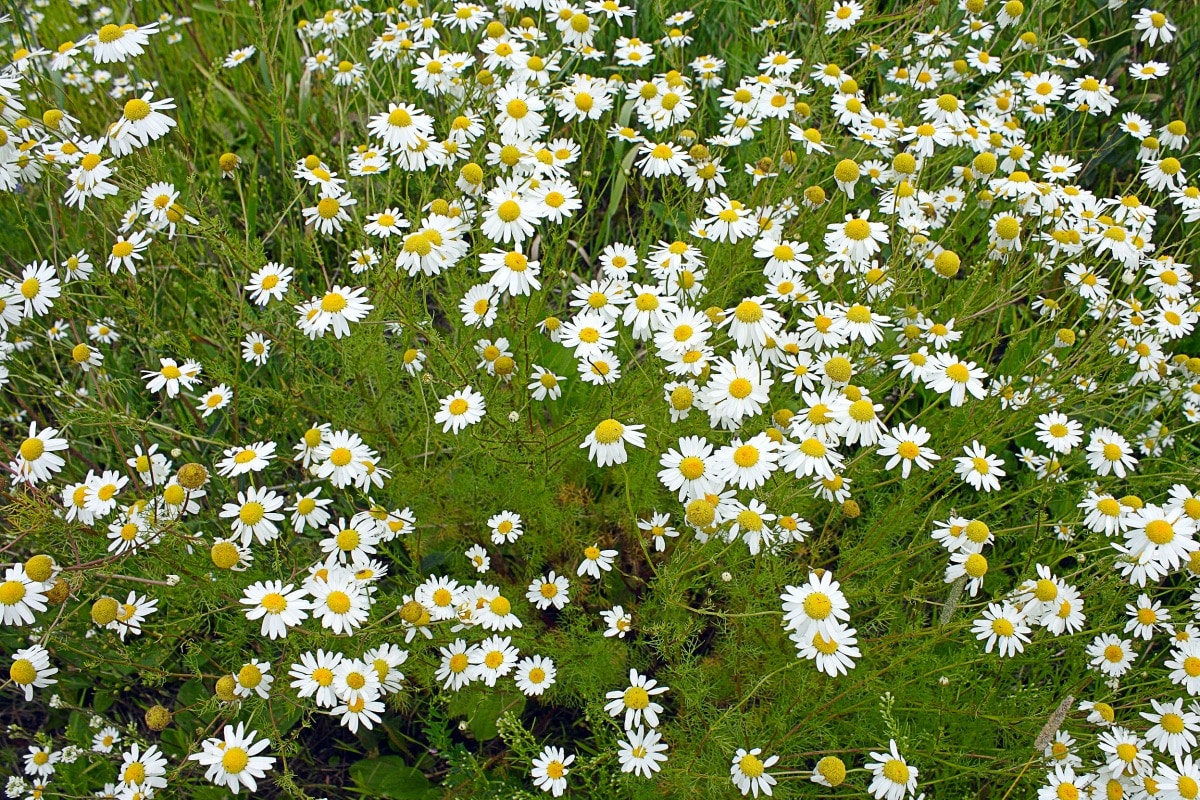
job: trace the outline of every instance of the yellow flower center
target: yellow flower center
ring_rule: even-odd
[[[19,581],[7,581],[0,586],[0,605],[5,605],[10,606],[15,605],[23,599],[26,593],[25,585]]]
[[[1058,591],[1056,584],[1052,581],[1048,579],[1040,579],[1035,583],[1034,595],[1039,601],[1046,602],[1053,600],[1057,597]]]
[[[1175,533],[1172,525],[1165,520],[1157,519],[1159,520],[1153,520],[1146,525],[1145,532],[1148,539],[1156,545],[1165,545],[1169,543],[1173,540]]]
[[[336,217],[340,210],[340,204],[336,198],[327,197],[320,200],[317,206],[318,215],[323,219],[332,219]]]
[[[694,456],[690,456],[682,459],[679,465],[679,471],[687,480],[695,480],[701,477],[705,471],[705,467],[702,460]]]
[[[283,595],[273,592],[264,595],[261,601],[261,605],[269,612],[273,614],[277,614],[281,613],[287,609],[287,602]]]
[[[736,378],[730,382],[728,390],[730,395],[737,399],[743,399],[749,396],[754,388],[748,379],[742,378]]]
[[[123,32],[120,27],[114,24],[106,24],[99,29],[98,34],[98,40],[102,43],[108,44],[120,40],[123,36]]]
[[[242,523],[249,526],[253,526],[262,520],[265,514],[265,507],[260,503],[255,501],[251,501],[244,504],[239,512],[239,518]]]
[[[995,230],[997,237],[1006,240],[1012,240],[1018,237],[1020,230],[1020,222],[1014,217],[1006,215],[1000,218],[995,224]]]
[[[336,543],[339,549],[346,552],[352,551],[360,545],[361,538],[357,530],[351,529],[344,529],[337,534],[336,539]]]
[[[249,762],[249,757],[247,751],[239,747],[228,747],[224,752],[221,763],[225,771],[229,773],[236,774],[241,772],[245,769]]]
[[[124,107],[124,116],[131,121],[139,121],[146,118],[151,113],[151,107],[147,102],[139,98],[128,100]]]
[[[328,292],[322,299],[320,305],[321,310],[326,313],[335,314],[340,312],[347,308],[348,302],[344,296],[335,292]]]
[[[743,300],[736,308],[734,313],[738,321],[747,324],[751,324],[756,323],[763,319],[764,315],[762,307],[757,303],[751,300]]]
[[[957,362],[946,367],[945,372],[947,376],[954,381],[960,383],[967,383],[970,377],[969,370],[964,364]]]
[[[844,230],[846,237],[854,241],[863,241],[870,237],[871,232],[870,225],[866,220],[858,219],[853,219],[845,223]]]
[[[884,764],[882,772],[884,776],[889,780],[898,784],[906,784],[909,778],[909,769],[903,762],[897,759],[890,759]]]
[[[19,449],[21,457],[27,462],[32,462],[38,460],[43,454],[45,450],[45,444],[40,438],[34,437],[24,439]]]
[[[514,200],[506,200],[499,205],[497,212],[500,219],[505,222],[512,222],[520,217],[521,210],[519,205]]]
[[[242,667],[237,675],[238,681],[242,686],[249,688],[255,688],[260,684],[263,678],[261,670],[256,666],[252,664],[247,664]]]
[[[647,708],[650,703],[650,696],[644,688],[635,686],[631,686],[624,692],[624,702],[628,709],[641,710]]]
[[[610,418],[601,422],[596,428],[594,432],[594,439],[601,444],[612,444],[620,440],[624,432],[624,428],[620,423],[615,420]]]
[[[412,117],[404,108],[396,108],[389,113],[387,120],[389,125],[396,127],[409,127],[412,123]]]
[[[128,785],[140,785],[145,781],[146,773],[144,765],[140,762],[134,762],[126,766],[122,774],[122,780]]]
[[[753,779],[759,778],[763,775],[765,768],[763,761],[751,754],[747,754],[739,760],[739,770],[747,777]]]
[[[832,612],[832,602],[826,594],[819,592],[813,592],[804,600],[803,607],[806,615],[811,618],[817,620],[822,620],[827,618]]]
[[[326,599],[326,604],[328,608],[336,614],[345,614],[351,609],[351,600],[347,593],[337,590],[329,593]]]

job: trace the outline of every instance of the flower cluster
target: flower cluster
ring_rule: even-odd
[[[117,775],[97,795],[141,800],[203,780],[234,793],[297,789],[299,738],[405,751],[426,777],[485,782],[497,762],[554,797],[622,790],[694,795],[703,768],[755,798],[795,778],[897,800],[918,796],[918,776],[968,795],[982,788],[952,770],[956,737],[898,722],[892,692],[924,690],[945,663],[937,726],[952,726],[977,684],[1061,706],[1038,738],[1038,798],[1199,796],[1200,687],[1200,493],[1193,468],[1200,399],[1194,260],[1200,203],[1185,105],[1168,99],[1182,26],[1158,9],[1109,0],[1079,19],[1039,4],[966,0],[900,21],[849,0],[743,26],[731,51],[703,17],[614,1],[342,3],[306,20],[266,4],[131,21],[84,0],[48,0],[0,21],[17,48],[0,72],[0,200],[13,219],[0,284],[0,378],[7,473],[0,621],[14,702],[71,711],[31,736],[8,796],[77,795],[91,775]],[[153,699],[141,728],[90,710],[93,671],[116,669]],[[860,697],[886,685],[881,738]],[[1119,29],[1131,47],[1108,53],[1083,33]],[[1022,709],[972,717],[1021,729]],[[204,65],[205,83],[176,64],[183,47]],[[346,773],[369,795],[378,765]],[[1007,743],[988,758],[1010,779]],[[827,719],[811,743],[798,719]],[[1096,699],[1060,701],[1083,685]],[[81,757],[108,766],[67,771]]]

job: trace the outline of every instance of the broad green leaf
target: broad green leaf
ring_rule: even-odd
[[[393,800],[413,800],[426,797],[431,794],[429,781],[420,771],[410,766],[399,756],[383,756],[375,758],[361,760],[352,765],[350,772],[355,784],[369,797],[389,798]]]

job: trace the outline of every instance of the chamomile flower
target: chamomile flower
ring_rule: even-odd
[[[55,267],[47,261],[30,263],[24,267],[21,274],[13,283],[23,304],[23,317],[28,318],[46,314],[52,306],[54,299],[61,295],[61,286],[56,274]]]
[[[377,454],[361,440],[357,434],[347,430],[338,430],[324,436],[313,454],[313,474],[318,478],[329,480],[333,486],[340,489],[359,482],[367,473],[367,463],[375,460]]]
[[[218,474],[227,477],[235,477],[241,475],[264,470],[275,455],[276,443],[260,441],[248,445],[226,448],[223,452],[224,458],[217,464]]]
[[[1137,466],[1138,460],[1133,454],[1133,448],[1124,437],[1109,428],[1099,427],[1091,432],[1086,450],[1088,466],[1101,477],[1113,474],[1122,479]]]
[[[176,124],[175,120],[163,112],[174,109],[176,105],[171,98],[153,100],[153,91],[147,91],[139,97],[128,100],[124,105],[120,119],[109,127],[107,134],[107,144],[113,155],[119,158],[128,154],[134,150],[147,146],[152,142],[166,135]]]
[[[332,630],[336,634],[350,634],[367,621],[370,610],[370,598],[354,578],[352,573],[330,570],[326,579],[318,578],[310,582],[307,589],[312,599],[312,616],[321,620],[322,627]]]
[[[494,635],[481,641],[469,654],[470,667],[472,674],[471,680],[482,681],[487,687],[494,687],[498,678],[508,675],[515,668],[519,657],[519,650],[511,644],[511,637]]]
[[[1183,699],[1179,698],[1169,702],[1162,702],[1151,698],[1152,713],[1140,712],[1140,716],[1154,724],[1146,733],[1146,740],[1160,751],[1179,758],[1195,748],[1200,727],[1200,715],[1191,709],[1184,710]]]
[[[94,735],[92,742],[92,751],[100,753],[111,753],[116,745],[121,739],[121,732],[115,727],[110,725],[102,728]]]
[[[540,271],[540,262],[532,260],[515,248],[509,251],[495,251],[481,255],[479,269],[481,273],[489,274],[489,285],[502,295],[517,296],[528,296],[534,291],[541,289],[541,283],[537,277]]]
[[[632,617],[620,604],[609,609],[600,611],[601,618],[605,625],[604,636],[610,638],[624,638],[632,629]]]
[[[336,339],[350,334],[349,322],[361,322],[374,307],[365,295],[366,288],[335,285],[322,296],[312,298],[307,306],[296,306],[303,315],[296,325],[312,340],[322,336],[332,328]]]
[[[510,511],[503,511],[487,519],[487,523],[493,543],[497,545],[510,544],[516,542],[524,532],[520,515]]]
[[[0,624],[11,626],[27,626],[35,623],[35,612],[43,612],[47,609],[43,583],[31,579],[21,565],[8,567],[4,572],[4,581],[0,583]]]
[[[16,449],[16,458],[8,464],[15,483],[27,483],[31,486],[47,481],[54,475],[61,471],[67,462],[57,453],[67,450],[69,445],[68,440],[58,436],[58,428],[43,427],[39,432],[37,422],[30,422],[28,434]]]
[[[668,538],[676,538],[680,534],[670,525],[670,516],[667,514],[655,512],[649,520],[640,519],[638,523],[639,530],[643,531],[653,540],[656,552],[661,552],[665,551]]]
[[[646,426],[639,424],[623,424],[611,418],[599,423],[586,437],[579,447],[588,449],[589,460],[595,461],[598,467],[622,464],[627,461],[626,444],[641,448],[645,448],[645,435],[641,432]]]
[[[682,175],[686,164],[686,152],[667,142],[658,143],[647,141],[642,143],[640,151],[642,156],[637,164],[647,178],[656,178],[671,175]]]
[[[569,767],[575,760],[574,754],[568,756],[562,748],[548,746],[532,761],[531,776],[535,786],[555,797],[560,797],[565,793],[567,786],[566,776],[570,773]]]
[[[837,622],[827,625],[825,634],[815,629],[803,634],[798,631],[792,631],[790,637],[796,645],[799,657],[814,661],[819,671],[834,677],[847,674],[855,665],[855,660],[861,657],[861,652],[857,646],[856,629]]]
[[[422,140],[432,139],[434,135],[433,120],[421,108],[405,103],[389,103],[388,110],[372,116],[368,124],[368,132],[387,148],[395,152],[418,146]]]
[[[514,673],[514,681],[520,691],[527,696],[541,696],[551,686],[556,682],[557,670],[552,660],[538,655],[522,658],[516,665]]]
[[[908,478],[914,464],[925,472],[933,468],[933,462],[942,458],[933,449],[925,446],[932,436],[923,426],[909,426],[901,424],[888,433],[880,436],[879,441],[878,455],[890,458],[884,468],[890,470],[900,465],[902,478]]]
[[[596,543],[584,549],[584,557],[577,570],[577,575],[581,577],[587,575],[596,580],[601,580],[601,573],[611,570],[613,562],[619,552],[614,549],[601,549]]]
[[[1104,633],[1094,638],[1087,648],[1087,654],[1090,658],[1090,665],[1105,675],[1114,678],[1119,678],[1128,670],[1137,654],[1133,649],[1131,640],[1124,640],[1112,633]]]
[[[454,579],[433,575],[417,588],[414,594],[414,599],[429,611],[432,620],[436,621],[450,619],[455,616],[457,607],[466,601],[465,587],[460,586]]]
[[[240,602],[247,607],[246,614],[247,619],[252,621],[261,619],[261,634],[273,640],[286,637],[290,628],[294,627],[307,619],[311,604],[306,598],[307,593],[291,584],[284,585],[281,580],[255,582],[245,589]]]
[[[1037,437],[1040,442],[1054,451],[1064,455],[1070,452],[1082,442],[1082,425],[1058,411],[1051,411],[1039,416],[1036,427]]]
[[[476,424],[483,419],[486,409],[486,403],[484,397],[468,386],[441,399],[439,411],[434,415],[434,422],[442,424],[444,433],[451,432],[457,435],[463,431],[467,426]]]
[[[541,203],[519,192],[511,190],[502,185],[489,191],[484,199],[488,206],[483,212],[481,230],[488,239],[501,244],[512,243],[514,250],[519,250],[525,241],[533,237],[536,226],[546,214],[546,209]]]
[[[658,731],[638,726],[635,730],[627,731],[624,739],[618,743],[618,759],[622,773],[632,773],[648,779],[661,770],[661,764],[666,762],[667,758],[665,754],[668,748]]]
[[[1026,621],[1025,616],[1009,603],[990,603],[981,617],[974,622],[972,631],[980,641],[985,641],[985,652],[990,653],[995,647],[1001,658],[1012,656],[1022,652],[1025,644],[1029,642],[1030,628]]]
[[[157,393],[165,390],[168,398],[175,398],[182,389],[191,389],[196,381],[199,372],[190,374],[184,369],[188,366],[188,362],[182,365],[174,359],[160,357],[160,368],[156,370],[149,370],[143,371],[143,377],[147,382],[147,390],[152,393]]]
[[[610,702],[605,706],[605,710],[610,716],[617,717],[624,715],[624,725],[627,732],[641,725],[644,717],[646,726],[655,729],[658,725],[658,715],[664,708],[653,699],[669,691],[667,686],[659,686],[656,680],[641,675],[635,669],[631,669],[629,675],[629,688],[607,692],[606,697]]]
[[[367,660],[356,658],[343,658],[334,670],[332,687],[338,698],[344,702],[352,702],[361,699],[374,699],[379,696],[382,690],[381,681],[377,671]]]
[[[486,573],[490,568],[490,557],[482,545],[476,544],[466,550],[464,554],[478,573]]]
[[[243,546],[248,547],[252,541],[264,544],[278,538],[279,531],[275,523],[283,520],[284,514],[278,512],[283,505],[284,497],[267,488],[251,486],[244,491],[237,492],[237,503],[225,503],[220,514],[221,518],[232,519],[231,526],[233,534],[240,538]]]
[[[556,400],[562,395],[562,382],[566,379],[541,366],[533,365],[531,372],[531,380],[527,387],[532,394],[533,399],[540,402],[548,400]]]
[[[168,761],[156,744],[143,749],[140,743],[134,741],[129,749],[122,754],[122,763],[118,768],[118,784],[123,791],[131,795],[147,792],[154,792],[167,786],[166,771]]]
[[[830,35],[851,29],[862,17],[864,13],[864,6],[856,0],[839,0],[825,15],[825,34]]]
[[[1171,42],[1176,32],[1176,26],[1169,21],[1165,14],[1150,8],[1141,8],[1134,16],[1134,31],[1140,33],[1140,40],[1153,46],[1160,42],[1164,44]]]
[[[58,680],[51,677],[60,671],[51,665],[48,652],[45,647],[39,644],[33,644],[27,648],[19,649],[11,654],[12,663],[9,668],[8,677],[18,689],[23,692],[26,702],[32,701],[35,688],[39,689],[56,684]]]
[[[964,405],[968,394],[980,400],[987,395],[983,380],[987,377],[987,373],[972,361],[960,359],[948,353],[939,353],[929,359],[925,374],[925,382],[928,387],[939,394],[949,394],[951,406],[956,407]]]
[[[763,433],[744,441],[736,439],[729,445],[716,452],[713,457],[717,479],[723,483],[743,489],[754,489],[763,485],[778,467],[779,456],[775,443],[767,434]]]
[[[777,779],[765,771],[779,762],[779,755],[773,755],[765,759],[761,758],[762,748],[755,748],[748,750],[740,747],[733,756],[730,770],[731,780],[743,796],[752,796],[757,798],[760,792],[769,797],[772,793],[771,787],[777,783]]]
[[[1006,475],[1002,461],[998,456],[991,454],[977,441],[973,441],[971,445],[962,447],[965,455],[955,458],[955,470],[960,479],[972,486],[977,491],[991,492],[1000,490],[1000,479]]]
[[[266,700],[270,695],[270,689],[273,683],[274,677],[271,673],[271,664],[257,659],[253,659],[244,665],[234,674],[235,681],[234,692],[238,697],[247,698],[255,695]]]
[[[808,641],[813,633],[821,633],[827,640],[835,627],[849,620],[849,605],[838,583],[831,572],[823,571],[819,574],[815,571],[810,573],[807,583],[797,586],[787,585],[781,598],[784,615],[783,622],[784,627],[797,633],[802,640]]]
[[[1147,504],[1141,508],[1128,512],[1123,521],[1127,546],[1131,555],[1153,560],[1175,569],[1187,562],[1200,547],[1195,538],[1197,527],[1195,521],[1180,508],[1166,508],[1153,504]]]
[[[916,793],[918,770],[910,764],[899,754],[895,740],[890,740],[888,751],[871,753],[865,768],[873,775],[868,790],[876,800],[901,800]]]
[[[504,631],[516,628],[523,627],[521,621],[513,611],[511,602],[505,597],[498,593],[489,597],[480,597],[485,601],[482,606],[477,608],[474,619],[484,630],[493,631]]]
[[[321,233],[328,236],[342,231],[344,223],[349,222],[350,218],[348,210],[357,204],[357,200],[348,194],[341,194],[337,196],[328,195],[323,197],[314,206],[302,208],[302,212],[306,225],[311,225]]]
[[[710,419],[714,426],[734,427],[745,418],[759,414],[769,399],[769,392],[774,380],[763,368],[759,360],[749,353],[742,351],[734,351],[730,359],[718,359],[703,396]]]
[[[206,418],[215,412],[227,406],[233,400],[233,392],[226,384],[221,383],[211,389],[199,398],[199,403],[195,409],[201,412],[201,417]]]
[[[205,778],[218,786],[223,786],[236,794],[243,786],[253,792],[258,790],[257,781],[263,779],[276,762],[274,756],[259,755],[272,744],[268,738],[259,739],[257,731],[246,731],[243,723],[239,722],[237,727],[225,724],[222,737],[208,738],[201,743],[202,751],[188,756],[206,768]]]
[[[844,222],[829,225],[824,241],[826,248],[835,255],[853,264],[862,264],[877,254],[882,246],[888,242],[887,224],[869,221],[869,210],[864,210],[861,216],[847,215]]]
[[[153,23],[140,27],[135,25],[121,26],[109,23],[103,26],[93,35],[88,37],[92,44],[90,56],[98,65],[125,61],[142,55],[151,35],[158,32],[158,25]]]

